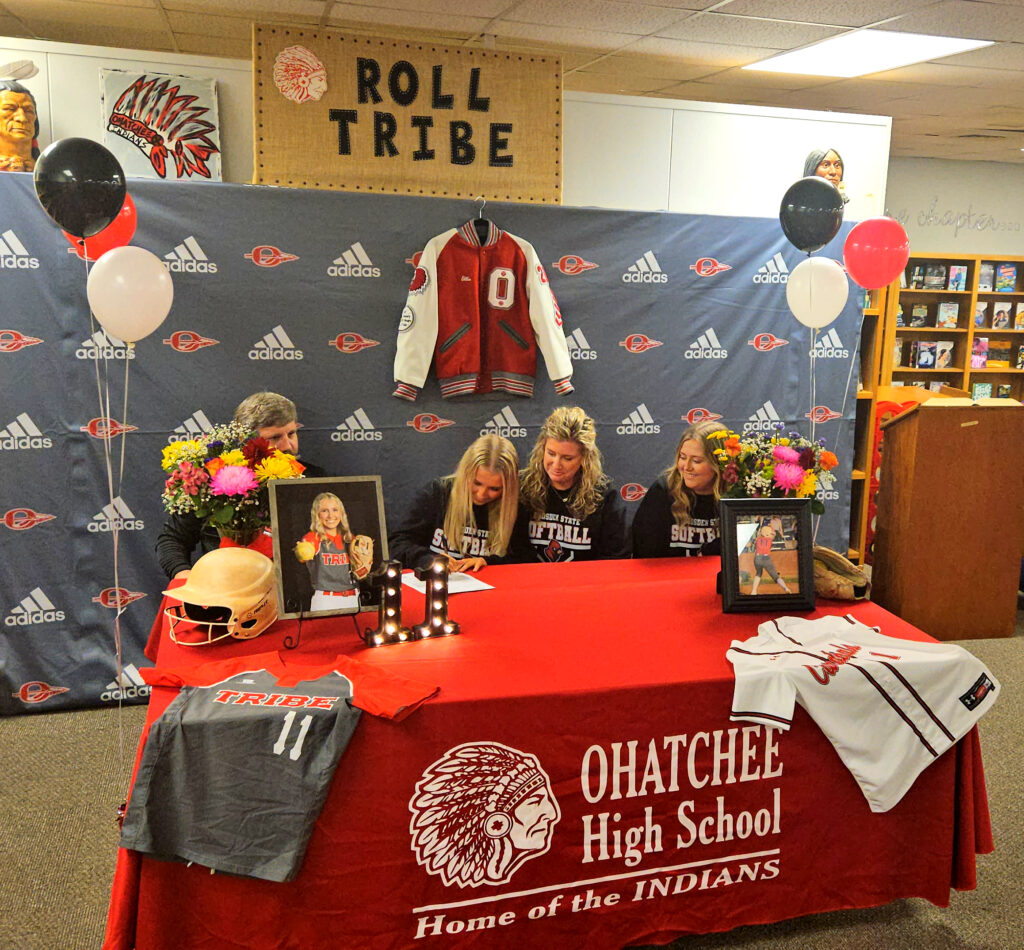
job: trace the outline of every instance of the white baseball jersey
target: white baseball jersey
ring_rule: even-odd
[[[1000,685],[980,661],[955,644],[912,641],[888,637],[850,617],[829,616],[814,620],[786,616],[760,624],[756,638],[733,642],[726,655],[734,667],[736,680],[730,719],[789,729],[796,701],[804,707],[831,742],[861,788],[873,812],[884,812],[896,805],[924,769],[965,734],[992,705]]]

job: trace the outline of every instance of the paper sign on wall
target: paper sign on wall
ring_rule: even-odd
[[[221,180],[219,116],[215,80],[151,73],[135,73],[103,68],[101,72],[102,112],[104,127],[103,143],[118,159],[126,176],[178,180]]]
[[[441,46],[430,43],[256,24],[254,28],[255,183],[382,193],[492,198],[496,200],[559,203],[561,195],[561,62],[558,57]]]

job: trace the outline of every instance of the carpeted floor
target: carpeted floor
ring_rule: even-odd
[[[7,718],[0,723],[0,950],[98,950],[101,941],[117,846],[116,806],[125,798],[130,767],[145,715],[144,706]],[[898,901],[880,908],[824,914],[763,926],[742,928],[722,934],[681,938],[671,945],[675,950],[770,950],[1014,950],[1024,946],[1024,901],[1019,890],[1024,877],[1024,787],[1020,781],[1024,714],[1024,613],[1018,612],[1017,636],[1008,639],[963,641],[962,645],[985,662],[1002,682],[1002,696],[980,725],[996,852],[978,859],[978,890],[953,894],[950,908],[937,908],[922,900]]]

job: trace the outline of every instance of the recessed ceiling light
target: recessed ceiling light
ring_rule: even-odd
[[[991,45],[990,41],[873,30],[861,30],[844,34],[801,49],[788,52],[742,67],[749,70],[851,78],[921,62],[928,61]]]

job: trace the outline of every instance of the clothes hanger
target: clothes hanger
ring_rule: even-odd
[[[482,216],[487,202],[485,197],[481,195],[474,199],[480,203],[477,214],[472,223],[481,242],[486,241],[490,227],[490,222]]]

